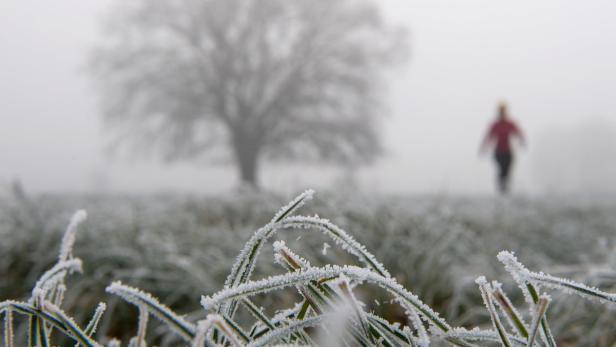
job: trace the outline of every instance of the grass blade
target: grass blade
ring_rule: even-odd
[[[279,223],[305,204],[305,202],[311,199],[314,193],[312,190],[307,190],[301,194],[280,210],[275,215],[269,223],[255,232],[251,238],[244,246],[232,267],[231,272],[226,279],[224,287],[230,288],[246,282],[250,277],[259,254],[266,240],[274,234],[280,227]],[[233,318],[237,303],[232,301],[217,311]]]
[[[99,322],[106,309],[106,304],[101,302],[97,307],[92,317],[86,326],[86,327],[84,331],[87,336],[92,337],[96,331]],[[78,342],[75,346],[75,347],[79,347],[80,345]]]
[[[500,341],[504,347],[511,347],[512,344],[507,335],[507,332],[501,322],[498,314],[495,308],[492,300],[491,291],[485,277],[481,276],[476,279],[476,282],[479,286],[483,300],[489,312],[493,325],[497,332],[500,338]]]
[[[443,320],[438,314],[425,304],[416,296],[405,289],[392,278],[386,278],[366,269],[353,266],[345,266],[341,267],[336,265],[317,268],[313,268],[302,271],[275,276],[261,280],[248,282],[237,287],[224,289],[211,296],[202,296],[201,303],[207,311],[218,305],[229,300],[233,300],[290,286],[300,285],[304,285],[314,280],[319,280],[325,278],[335,278],[342,274],[354,280],[361,282],[365,281],[377,284],[392,294],[396,300],[407,303],[428,321],[441,331],[446,332],[451,329],[448,323]]]
[[[76,323],[58,307],[50,303],[45,302],[45,309],[54,315],[66,328],[70,333],[73,338],[82,345],[86,347],[100,347],[100,345],[89,337],[82,329],[80,329]]]
[[[192,324],[180,317],[167,307],[163,305],[155,298],[153,296],[138,289],[124,285],[119,282],[115,282],[106,288],[106,291],[111,294],[116,295],[128,302],[139,307],[143,306],[147,308],[148,311],[165,323],[175,332],[187,341],[191,341],[195,335],[196,327]]]
[[[144,305],[140,305],[139,308],[138,329],[136,337],[136,341],[135,346],[138,347],[146,347],[145,337],[146,333],[149,314],[147,309]]]
[[[545,295],[541,295],[539,299],[535,316],[533,318],[533,322],[531,326],[530,334],[528,338],[528,342],[527,347],[532,347],[535,341],[537,332],[541,321],[545,316],[546,311],[549,304],[551,300],[549,296]]]
[[[499,307],[507,318],[509,323],[513,329],[517,330],[520,336],[524,338],[528,338],[528,330],[524,321],[522,317],[513,305],[507,295],[503,292],[501,287],[498,282],[493,282],[492,290],[491,293]]]
[[[303,229],[314,228],[322,232],[329,237],[344,250],[354,255],[363,263],[378,274],[384,277],[390,277],[389,272],[385,269],[384,265],[377,260],[366,248],[342,229],[325,219],[315,217],[296,216],[287,218],[283,223],[281,227],[286,228]]]
[[[12,310],[13,309],[9,308],[5,310],[4,325],[4,343],[5,347],[12,347],[14,346],[14,342],[13,319]]]
[[[281,326],[274,330],[270,331],[259,338],[255,339],[246,346],[248,347],[254,347],[267,345],[271,343],[289,335],[293,333],[304,329],[304,328],[317,326],[318,324],[322,322],[325,316],[321,315],[307,318],[303,320],[295,321],[286,326]]]

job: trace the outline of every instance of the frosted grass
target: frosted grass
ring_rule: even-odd
[[[552,299],[543,290],[556,290],[611,307],[616,303],[616,295],[576,281],[528,270],[510,251],[500,252],[497,257],[522,291],[528,306],[530,325],[497,281],[490,282],[481,275],[476,281],[494,330],[468,329],[454,326],[411,291],[403,287],[376,257],[344,230],[324,218],[292,215],[314,196],[311,190],[301,194],[277,212],[267,225],[257,230],[241,249],[221,290],[201,298],[205,319],[194,322],[161,303],[155,296],[115,280],[105,291],[138,308],[138,320],[135,324],[135,334],[128,346],[143,347],[149,345],[148,326],[155,324],[170,330],[182,338],[185,344],[195,347],[224,346],[242,347],[272,345],[315,345],[315,336],[330,336],[322,344],[398,347],[399,346],[427,346],[440,343],[462,346],[492,345],[495,341],[505,347],[543,345],[552,346],[556,344],[547,322]],[[83,329],[76,319],[61,308],[66,289],[65,276],[81,270],[82,261],[72,255],[79,225],[86,219],[86,212],[81,210],[72,217],[62,240],[56,264],[42,274],[33,287],[31,299],[27,302],[9,300],[0,302],[5,346],[15,347],[14,314],[28,317],[30,326],[28,330],[30,345],[50,346],[54,340],[54,333],[59,333],[75,341],[75,346],[96,347],[105,345],[97,340],[96,331],[102,320],[114,318],[105,316],[107,304],[100,303]],[[283,267],[285,273],[252,280],[258,257],[265,244],[280,230],[301,230],[306,241],[312,232],[321,233],[334,241],[333,247],[326,243],[323,249],[338,248],[354,256],[362,266],[331,264],[316,266],[296,253],[281,240],[273,242],[274,261]],[[366,309],[366,305],[356,297],[356,290],[366,284],[373,284],[391,297],[405,313],[408,325],[393,324]],[[263,297],[274,298],[288,294],[288,287],[299,292],[300,301],[273,313],[257,304]],[[236,319],[235,314],[240,308],[250,313],[251,323]],[[107,346],[123,346],[120,340],[108,339]],[[332,318],[346,323],[334,328],[330,323]],[[160,323],[152,322],[150,315],[159,319]],[[379,300],[364,298],[379,305]],[[324,255],[322,250],[314,249],[315,253]],[[508,321],[507,327],[501,320],[502,316]],[[340,310],[341,302],[348,309]]]

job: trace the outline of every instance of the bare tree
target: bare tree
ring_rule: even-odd
[[[400,29],[387,25],[373,2],[358,0],[138,0],[120,3],[109,16],[106,39],[94,52],[93,70],[102,92],[105,119],[122,144],[163,155],[164,160],[209,159],[232,158],[237,165],[242,182],[256,186],[259,162],[265,158],[280,159],[322,160],[338,163],[364,163],[373,159],[382,151],[376,126],[383,111],[380,103],[383,68],[399,59]]]

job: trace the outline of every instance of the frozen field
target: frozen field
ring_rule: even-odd
[[[100,324],[97,337],[114,336],[127,341],[135,332],[137,310],[104,291],[115,279],[152,293],[164,303],[194,322],[205,317],[198,298],[221,289],[236,256],[255,230],[269,221],[279,208],[292,197],[246,195],[234,198],[209,198],[166,195],[138,196],[26,196],[22,194],[5,194],[0,202],[0,299],[27,299],[38,277],[55,262],[65,226],[75,210],[85,208],[89,219],[79,228],[74,254],[83,260],[83,274],[68,276],[64,307],[79,322],[86,321],[99,301],[107,301],[108,309]],[[468,327],[490,327],[490,318],[474,281],[480,275],[502,282],[516,305],[524,300],[496,256],[500,250],[512,250],[529,269],[568,278],[614,293],[616,288],[616,200],[579,198],[529,199],[470,198],[437,196],[410,197],[339,196],[320,193],[297,213],[304,215],[316,215],[329,219],[352,235],[380,260],[398,282],[415,294],[453,325]],[[612,346],[616,343],[615,310],[605,305],[554,291],[547,315],[559,346]],[[336,264],[361,265],[321,233],[308,230],[286,230],[279,232],[265,247],[256,267],[255,279],[285,272],[273,260],[272,241],[284,240],[289,248],[308,259],[313,265]],[[404,311],[388,303],[387,295],[369,286],[360,288],[355,294],[366,303],[366,309],[390,320],[404,322]],[[270,312],[294,302],[294,293],[258,297],[259,303]],[[178,341],[158,325],[151,324],[149,336],[161,345],[173,345]],[[17,324],[16,329],[26,329],[26,324]]]

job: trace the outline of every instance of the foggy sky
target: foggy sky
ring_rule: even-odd
[[[616,189],[609,174],[616,166],[608,160],[588,160],[592,158],[614,158],[616,154],[616,98],[614,94],[616,63],[616,1],[576,1],[420,0],[381,0],[388,18],[409,28],[410,56],[407,66],[390,71],[389,106],[391,113],[384,121],[383,134],[388,152],[377,164],[361,171],[359,178],[362,188],[368,191],[462,194],[492,192],[493,172],[491,158],[478,156],[478,145],[488,124],[494,116],[497,101],[508,100],[512,114],[527,134],[530,147],[518,154],[515,170],[515,189],[523,193],[557,192],[561,190]],[[31,191],[149,191],[172,190],[203,192],[225,192],[236,184],[233,168],[207,167],[185,164],[166,167],[151,159],[110,158],[104,151],[109,138],[103,130],[96,94],[85,70],[89,50],[99,40],[102,15],[113,1],[95,0],[62,0],[52,4],[31,0],[2,0],[0,6],[0,186],[18,177]],[[325,176],[320,169],[295,166],[268,168],[262,172],[263,185],[285,191],[294,191],[308,186],[325,187],[347,177],[334,168]]]

